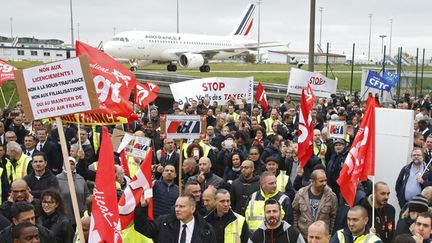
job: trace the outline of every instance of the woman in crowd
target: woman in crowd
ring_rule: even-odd
[[[225,169],[223,177],[224,181],[229,183],[230,184],[241,175],[241,165],[244,159],[243,158],[240,153],[236,152],[234,152],[233,154],[232,152],[231,158],[228,162],[228,166]]]
[[[40,225],[42,225],[52,231],[56,239],[57,243],[71,243],[73,239],[73,230],[68,218],[67,219],[65,205],[62,198],[57,190],[53,189],[49,189],[42,192],[41,197],[41,215],[38,219]]]

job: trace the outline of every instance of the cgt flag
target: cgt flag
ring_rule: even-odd
[[[310,83],[307,84],[306,95],[306,102],[309,110],[311,110],[313,106],[313,102],[317,101],[316,100],[316,98],[311,87]]]
[[[0,59],[0,86],[2,86],[5,81],[11,80],[15,80],[15,76],[14,75],[13,70],[16,70],[16,68],[4,61]]]
[[[140,169],[136,173],[135,177],[131,181],[125,190],[118,204],[121,222],[121,228],[124,229],[133,223],[134,219],[134,214],[136,206],[140,204],[140,199],[143,194],[149,197],[152,197],[152,148],[150,148],[148,152],[146,157],[142,163]],[[153,209],[152,200],[149,201],[148,211],[149,219],[153,220]]]
[[[125,117],[130,118],[133,113],[133,108],[129,100],[131,92],[137,82],[133,73],[132,73],[119,63],[106,54],[80,41],[76,41],[76,50],[77,56],[83,55],[87,55],[92,72],[94,82],[100,103],[100,110],[105,113],[113,114]],[[90,113],[95,113],[95,111],[91,111]]]
[[[302,91],[300,107],[299,118],[299,123],[298,146],[298,159],[302,168],[307,164],[309,160],[313,153],[313,126],[312,119],[310,113],[310,108],[307,103],[306,99],[305,90],[303,89]]]
[[[373,96],[369,96],[366,107],[365,115],[362,120],[361,124],[348,155],[345,161],[337,181],[340,187],[341,193],[347,203],[351,207],[353,207],[357,188],[359,181],[366,181],[369,175],[374,175],[375,161],[375,107],[377,107],[375,99]]]
[[[138,82],[137,82],[135,87],[134,98],[135,104],[138,104],[141,108],[141,109],[145,110],[148,104],[153,101],[157,98],[157,92],[159,88],[156,84],[157,90],[153,85],[149,84],[144,85]]]
[[[95,185],[93,194],[92,207],[91,222],[89,236],[89,242],[120,243],[122,242],[120,218],[119,217],[119,210],[117,206],[117,195],[115,182],[114,155],[113,148],[111,142],[110,136],[106,127],[102,127],[102,142],[100,150],[99,164],[96,176]]]
[[[268,105],[266,93],[261,82],[259,82],[256,93],[255,99],[263,108],[265,113],[266,112],[268,111]]]

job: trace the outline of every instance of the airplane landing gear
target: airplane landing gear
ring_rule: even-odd
[[[204,65],[199,68],[200,72],[210,72],[210,66],[208,65]]]
[[[172,72],[178,71],[177,70],[177,66],[174,64],[171,64],[167,65],[167,71]]]

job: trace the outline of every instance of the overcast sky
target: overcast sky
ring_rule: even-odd
[[[429,17],[432,6],[432,0],[317,0],[316,25],[316,43],[319,43],[320,16],[319,7],[323,7],[322,18],[322,44],[324,48],[326,42],[330,42],[331,52],[350,55],[352,51],[352,43],[356,42],[356,54],[367,54],[369,31],[369,13],[373,14],[372,20],[371,57],[378,57],[381,52],[381,39],[379,35],[388,35],[384,42],[388,47],[390,32],[390,19],[393,19],[392,55],[397,53],[397,47],[401,46],[414,56],[416,48],[426,48],[426,57],[432,56],[432,22]],[[112,37],[115,29],[117,33],[128,30],[141,30],[171,32],[176,32],[176,0],[133,0],[125,1],[103,0],[81,1],[73,0],[74,33],[77,39],[77,25],[80,25],[79,37],[82,41],[95,45]],[[11,36],[10,19],[12,17],[13,35],[41,38],[58,38],[70,44],[70,16],[69,1],[47,0],[19,0],[1,4],[0,27],[0,36]],[[262,0],[261,11],[261,41],[279,40],[290,43],[290,51],[306,51],[308,47],[309,19],[310,0]],[[180,0],[180,32],[223,35],[229,34],[238,23],[240,16],[250,1],[244,0]],[[257,39],[257,13],[251,38]]]

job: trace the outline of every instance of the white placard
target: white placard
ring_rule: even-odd
[[[182,108],[185,103],[191,103],[193,99],[197,101],[202,99],[207,98],[211,101],[217,101],[219,105],[225,105],[232,96],[240,103],[242,99],[246,99],[247,103],[252,103],[253,99],[253,77],[248,77],[246,78],[207,78],[191,80],[177,83],[170,84],[170,88],[174,98],[174,100],[179,102],[179,107]]]
[[[146,137],[141,137],[135,136],[134,143],[133,147],[130,154],[131,157],[143,159],[145,158],[148,152],[150,145],[151,141],[152,140]]]
[[[75,58],[24,69],[23,72],[24,81],[34,119],[38,119],[59,116],[87,111],[92,109],[80,61],[78,58]]]
[[[290,74],[288,84],[288,88],[287,92],[289,93],[301,95],[303,89],[307,89],[307,83],[309,82],[314,93],[316,97],[320,97],[329,98],[331,94],[335,94],[337,90],[337,85],[338,81],[330,79],[316,72],[312,72],[306,71],[300,69],[292,68]]]

